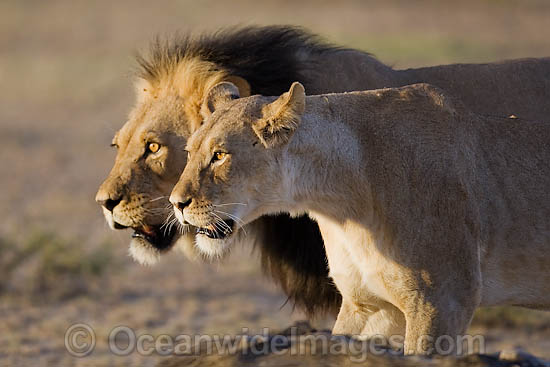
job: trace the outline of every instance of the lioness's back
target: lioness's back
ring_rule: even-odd
[[[425,228],[425,221],[431,218],[465,228],[464,241],[469,238],[479,245],[482,269],[484,273],[482,303],[487,305],[510,303],[533,307],[546,307],[550,306],[550,203],[550,125],[534,121],[478,115],[471,112],[459,101],[448,96],[440,89],[424,84],[400,88],[324,96],[331,117],[343,121],[352,128],[360,142],[365,174],[379,198],[378,209],[402,227],[399,231],[410,231],[409,235],[414,236],[415,228]]]

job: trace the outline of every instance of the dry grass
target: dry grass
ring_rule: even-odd
[[[67,300],[82,295],[97,295],[101,288],[107,280],[105,275],[112,274],[116,269],[116,262],[117,258],[113,256],[112,246],[106,242],[87,251],[83,245],[84,241],[63,239],[54,233],[36,231],[22,241],[16,241],[12,239],[0,238],[0,296],[8,296],[33,302],[57,302]]]
[[[247,250],[224,265],[198,266],[176,256],[164,260],[162,267],[141,268],[126,257],[127,233],[109,232],[93,199],[95,190],[111,166],[115,153],[107,147],[114,131],[121,126],[132,103],[131,69],[134,65],[131,55],[137,49],[143,49],[154,36],[180,30],[212,30],[224,25],[284,23],[303,25],[335,42],[368,50],[384,61],[399,68],[455,62],[482,62],[507,58],[550,55],[550,44],[547,33],[550,3],[544,0],[390,1],[263,1],[237,0],[228,2],[183,0],[163,2],[121,0],[112,2],[46,1],[7,1],[0,2],[0,155],[3,159],[0,199],[4,215],[0,228],[0,265],[2,293],[0,315],[0,363],[27,365],[153,365],[155,357],[114,358],[106,352],[105,338],[112,327],[123,323],[143,332],[160,333],[239,331],[242,325],[257,330],[266,325],[278,329],[301,317],[287,306],[280,310],[285,298],[259,275],[257,261],[250,262]],[[516,343],[549,357],[546,328],[549,314],[504,309],[480,311],[475,326],[495,330],[502,325],[513,331],[496,332],[493,347]],[[86,359],[74,359],[63,351],[63,333],[71,323],[81,321],[92,324],[98,333],[98,350]],[[30,241],[29,227],[42,233],[41,237]]]

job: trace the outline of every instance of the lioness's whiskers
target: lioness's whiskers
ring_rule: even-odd
[[[246,230],[244,228],[244,222],[239,218],[235,216],[228,213],[222,213],[226,215],[231,219],[233,219],[239,228],[243,229],[246,235]]]
[[[166,198],[168,198],[168,196],[161,196],[154,199],[148,201],[151,202],[152,202],[160,200]]]
[[[243,220],[236,216],[232,214],[218,210],[213,209],[215,210],[212,211],[228,216],[230,219],[234,220],[238,227],[243,230],[244,234],[247,235],[247,233],[244,227],[245,224]],[[217,214],[213,213],[215,215],[219,217]]]
[[[213,210],[218,213],[226,215],[231,219],[235,220],[237,222],[242,223],[240,224],[245,225],[244,221],[238,217],[232,214],[219,210]]]
[[[165,236],[169,233],[170,233],[172,228],[174,224],[178,223],[178,219],[175,217],[174,212],[171,212],[159,229],[163,229],[163,232]],[[183,235],[187,227],[183,227],[181,231]]]
[[[169,214],[164,221],[164,222],[161,226],[161,228],[169,223],[173,217],[175,217],[174,213],[173,212],[169,213]]]
[[[212,213],[215,217],[219,219],[218,221],[214,222],[215,227],[219,222],[223,227],[224,227],[231,232],[232,232],[232,228],[226,223],[223,220],[220,216],[215,213]],[[223,228],[222,229],[223,231]]]
[[[218,207],[232,205],[242,205],[247,206],[248,204],[243,203],[239,203],[235,202],[237,203],[232,203],[216,204],[211,204],[215,207]]]
[[[164,236],[166,236],[169,232],[170,234],[171,229],[174,224],[174,220],[173,220],[166,224],[163,224],[164,227],[163,232]],[[161,227],[162,229],[162,226]]]
[[[220,228],[218,222],[220,221],[216,221],[212,223],[212,224],[214,228],[214,232],[217,238],[219,233]],[[222,231],[223,233],[223,230]]]
[[[165,213],[170,211],[168,209],[160,208],[144,208],[144,210],[145,212],[154,214],[155,213],[161,213],[159,214]]]
[[[216,235],[216,237],[217,237],[225,232],[225,230],[219,224],[224,222],[220,222],[218,221],[213,223]]]
[[[183,235],[185,234],[187,230],[187,226],[186,226],[182,224],[176,219],[174,223],[178,226],[179,232]]]
[[[173,223],[173,220],[176,219],[173,213],[171,213],[165,220],[163,224],[160,227],[160,229],[162,229],[164,228],[165,230],[170,228],[172,223]]]

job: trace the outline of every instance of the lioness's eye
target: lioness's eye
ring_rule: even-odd
[[[148,151],[152,153],[155,153],[159,151],[160,147],[161,146],[157,143],[149,143],[147,147]]]
[[[222,152],[215,152],[212,158],[212,163],[222,160],[226,155],[226,153]]]

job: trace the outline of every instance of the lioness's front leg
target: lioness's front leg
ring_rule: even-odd
[[[377,311],[372,313],[368,318],[361,332],[361,335],[367,337],[384,336],[385,338],[389,338],[393,336],[399,336],[401,340],[400,344],[405,336],[406,328],[406,324],[404,315],[401,311],[391,304],[387,303]],[[402,345],[397,347],[402,347]]]
[[[453,354],[456,350],[457,336],[465,333],[469,325],[475,310],[480,302],[480,280],[476,264],[454,263],[449,261],[448,266],[450,268],[448,273],[425,268],[420,271],[404,268],[395,272],[391,286],[395,291],[395,305],[399,307],[405,316],[406,324],[405,343],[404,350],[405,354]]]
[[[326,248],[331,277],[343,297],[342,304],[335,324],[333,328],[333,334],[358,335],[369,337],[382,335],[387,338],[393,335],[405,335],[405,320],[401,311],[393,305],[380,299],[367,290],[362,290],[363,277],[358,267],[353,261],[353,255],[348,250],[348,239],[343,235],[339,224],[321,217],[317,218]]]
[[[391,304],[385,304],[380,308],[376,306],[361,306],[353,302],[348,299],[343,301],[337,320],[333,328],[333,334],[338,335],[346,335],[359,336],[363,339],[377,338],[377,343],[380,343],[380,338],[384,338],[385,345],[398,349],[402,349],[406,326],[404,316],[402,312]],[[394,339],[397,335],[398,339]]]
[[[424,295],[418,295],[418,302],[410,305],[405,311],[406,325],[405,343],[404,350],[405,354],[444,354],[448,355],[457,353],[458,335],[464,335],[470,322],[477,305],[469,302],[466,304],[461,304],[457,302],[448,302],[438,305],[425,300]]]
[[[363,329],[366,323],[368,318],[373,312],[357,306],[357,304],[344,296],[342,303],[337,319],[333,328],[332,333],[336,335],[359,335]]]
[[[475,310],[481,302],[482,284],[480,260],[480,230],[477,213],[473,204],[464,198],[468,197],[461,185],[447,178],[445,182],[446,198],[432,203],[431,208],[420,215],[411,215],[410,228],[423,228],[412,236],[409,228],[396,231],[395,240],[384,244],[387,255],[395,265],[390,271],[381,274],[384,282],[390,290],[393,303],[404,313],[406,321],[405,354],[447,354],[456,352],[457,336],[465,333],[469,325]]]

